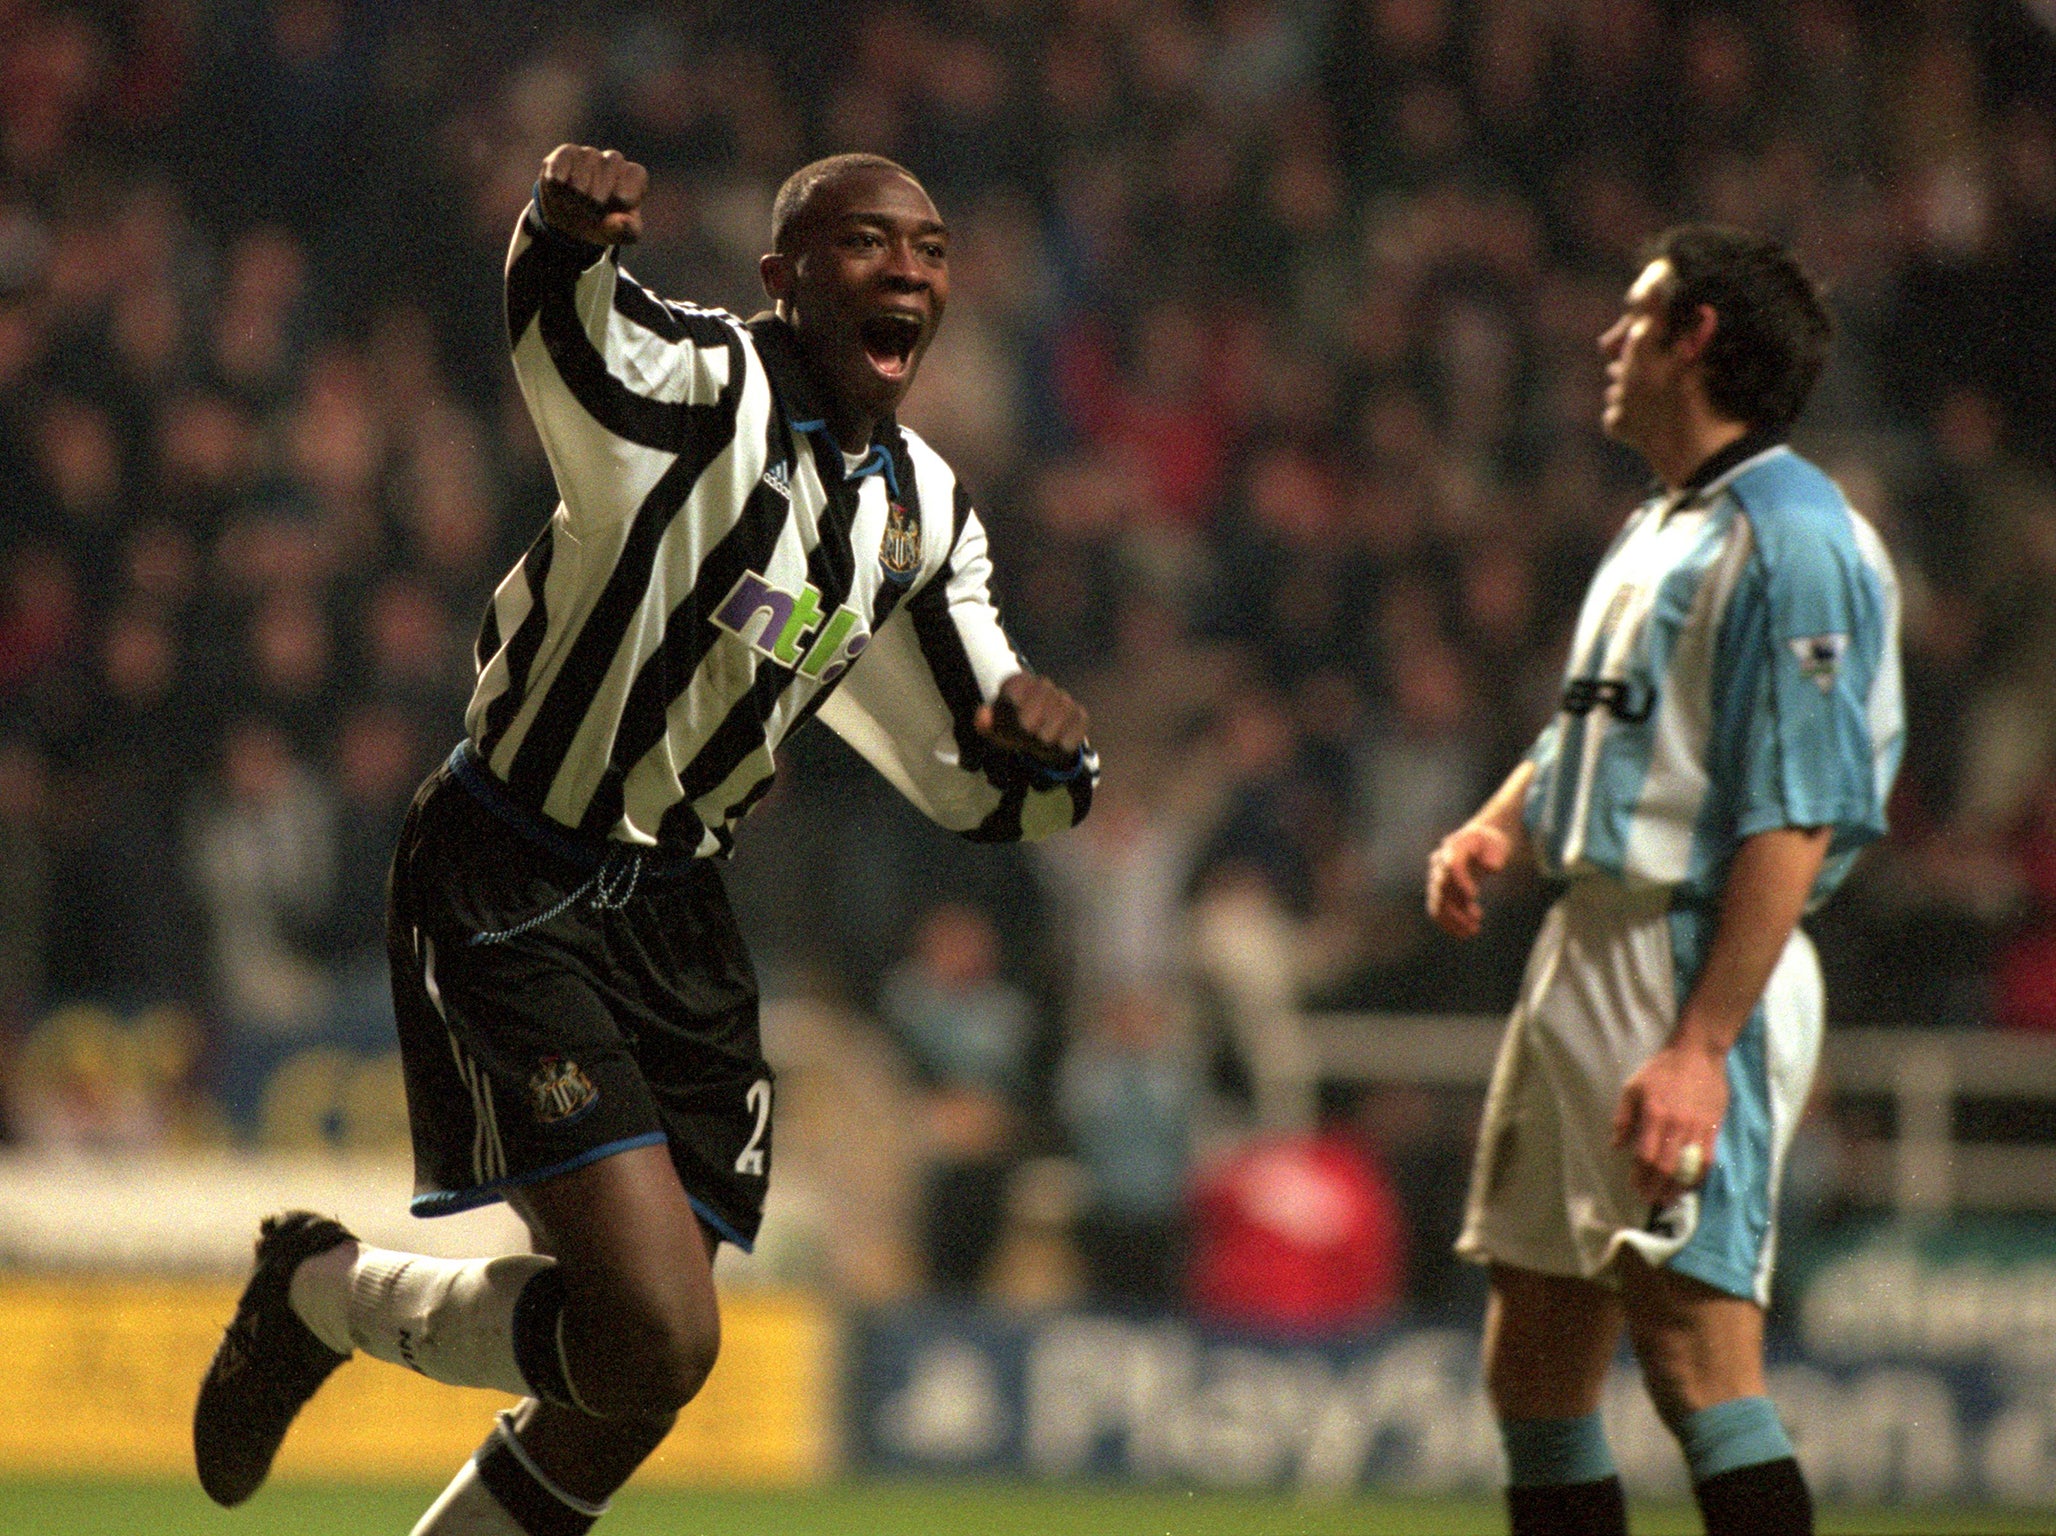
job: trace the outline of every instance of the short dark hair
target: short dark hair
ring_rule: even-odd
[[[1704,357],[1708,397],[1715,410],[1756,430],[1784,433],[1799,416],[1823,368],[1833,324],[1815,286],[1786,248],[1767,237],[1716,225],[1694,224],[1673,227],[1653,238],[1643,250],[1643,266],[1662,259],[1671,267],[1664,312],[1668,326],[1688,325],[1701,304],[1712,307],[1719,320]]]
[[[856,171],[874,169],[895,173],[920,186],[918,179],[898,163],[882,155],[858,152],[833,155],[807,164],[788,177],[775,196],[772,208],[772,250],[785,253],[818,187]]]

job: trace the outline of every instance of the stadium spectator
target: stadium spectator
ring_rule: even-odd
[[[384,916],[389,865],[414,789],[429,766],[422,733],[412,716],[388,704],[364,704],[352,710],[338,725],[332,765],[336,791],[334,873],[325,909],[310,927],[309,949],[323,961],[335,980],[324,1035],[328,1043],[373,1056],[392,1048],[394,1024],[384,949]]]
[[[933,908],[917,922],[908,958],[885,975],[878,995],[881,1018],[910,1055],[925,1089],[928,1160],[919,1221],[921,1246],[931,1284],[945,1295],[973,1295],[980,1289],[1000,1234],[1006,1188],[1020,1155],[1031,1016],[1030,1001],[999,974],[999,938],[985,914],[963,903],[947,902]]]
[[[1057,1098],[1059,1115],[1088,1182],[1074,1234],[1088,1299],[1102,1306],[1163,1310],[1180,1299],[1186,1256],[1186,1194],[1194,1127],[1200,1108],[1198,1068],[1182,1021],[1171,1012],[1174,995],[1144,985],[1096,992],[1061,1068]]]
[[[200,763],[210,751],[213,722],[196,695],[180,627],[142,588],[107,614],[99,635],[99,675],[87,683],[79,716],[56,742],[52,803],[50,980],[56,996],[136,1008],[170,1001],[197,1008],[206,998],[209,967],[198,888],[186,855],[183,812]],[[164,574],[149,557],[131,567],[150,582]]]
[[[204,906],[222,1032],[220,1073],[228,1108],[243,1122],[253,1115],[262,1096],[264,1073],[317,1033],[333,998],[334,978],[321,962],[314,942],[331,897],[335,873],[334,793],[292,746],[283,729],[257,716],[244,716],[228,725],[217,776],[199,787],[188,831],[190,866]]]

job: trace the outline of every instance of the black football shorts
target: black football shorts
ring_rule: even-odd
[[[552,850],[517,828],[518,811],[481,800],[445,763],[423,785],[410,809],[395,857],[388,917],[388,949],[416,1167],[415,1215],[440,1216],[490,1203],[508,1192],[638,1146],[666,1143],[693,1208],[715,1233],[748,1252],[757,1236],[770,1167],[773,1077],[760,1052],[757,984],[718,871],[709,860],[661,856],[616,844],[590,853],[569,838]]]

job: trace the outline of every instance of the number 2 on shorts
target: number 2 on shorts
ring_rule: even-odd
[[[736,1173],[764,1177],[766,1172],[765,1163],[766,1153],[760,1145],[768,1127],[772,1101],[771,1082],[767,1079],[759,1079],[752,1083],[746,1094],[745,1106],[755,1114],[755,1124],[750,1139],[735,1162]]]

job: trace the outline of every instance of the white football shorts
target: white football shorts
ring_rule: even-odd
[[[1821,1045],[1824,1009],[1819,961],[1807,935],[1796,929],[1728,1060],[1730,1101],[1704,1182],[1668,1206],[1654,1210],[1631,1189],[1631,1155],[1610,1145],[1618,1096],[1629,1077],[1668,1039],[1712,937],[1716,914],[1704,907],[1674,906],[1666,889],[1634,890],[1610,879],[1576,881],[1547,915],[1531,954],[1489,1089],[1458,1254],[1468,1259],[1613,1284],[1612,1263],[1624,1247],[1728,1293],[1766,1305],[1775,1245],[1775,1204],[1784,1158],[1810,1092]]]

